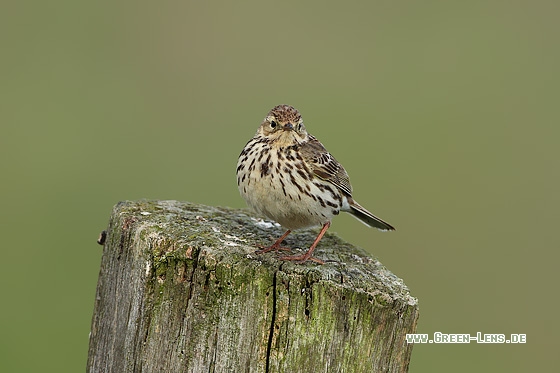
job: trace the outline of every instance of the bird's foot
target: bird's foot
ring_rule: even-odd
[[[272,251],[288,251],[292,250],[290,248],[280,247],[280,244],[276,244],[275,242],[275,244],[268,246],[260,245],[256,245],[260,250],[255,251],[255,254],[261,254]]]

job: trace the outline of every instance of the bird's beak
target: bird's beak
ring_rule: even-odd
[[[283,129],[287,131],[292,130],[294,129],[292,128],[294,128],[292,124],[288,122],[288,123],[285,124],[283,128]]]

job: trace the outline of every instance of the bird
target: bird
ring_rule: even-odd
[[[314,250],[330,226],[332,218],[342,211],[349,213],[368,226],[384,231],[394,231],[394,227],[370,212],[352,198],[352,187],[346,170],[327,150],[319,140],[307,132],[300,112],[291,105],[278,105],[268,112],[253,138],[249,140],[239,155],[237,166],[237,182],[240,193],[250,207],[260,214],[276,222],[286,229],[285,233],[270,246],[259,246],[258,255],[271,251],[290,250],[281,246],[282,241],[294,230],[318,226],[322,227],[315,240],[304,254],[281,256],[280,260],[303,262],[310,260],[323,265],[323,260],[313,257]]]

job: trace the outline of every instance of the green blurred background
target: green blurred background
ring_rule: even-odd
[[[448,1],[212,2],[97,2],[53,1],[4,3],[0,6],[1,76],[0,101],[1,231],[2,281],[5,285],[0,313],[0,372],[77,372],[85,370],[88,338],[102,248],[95,243],[99,232],[106,227],[112,206],[121,199],[177,199],[212,205],[245,207],[234,182],[237,156],[271,107],[283,102],[301,110],[307,127],[346,166],[359,202],[397,227],[395,234],[368,229],[347,215],[336,218],[331,230],[372,253],[407,284],[420,301],[419,333],[527,333],[525,345],[415,345],[410,372],[507,372],[550,371],[559,365],[557,284],[559,201],[559,6],[553,1]]]

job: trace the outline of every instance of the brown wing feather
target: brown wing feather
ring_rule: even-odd
[[[343,167],[326,149],[315,137],[309,135],[309,141],[302,145],[300,149],[301,154],[309,165],[311,165],[313,171],[316,176],[331,183],[337,187],[347,195],[352,196],[352,189],[348,175],[346,171]]]

